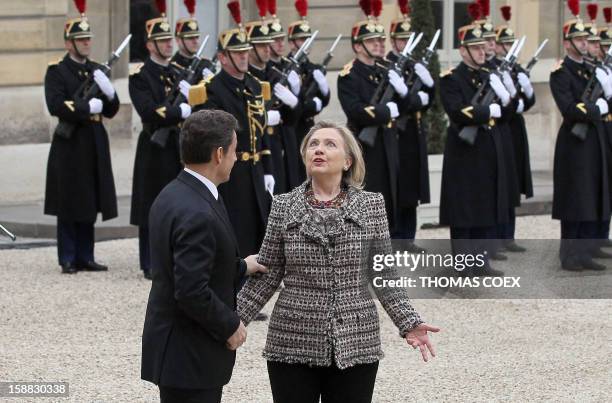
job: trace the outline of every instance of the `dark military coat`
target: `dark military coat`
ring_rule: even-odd
[[[102,122],[102,117],[111,118],[118,112],[120,104],[117,93],[113,100],[108,100],[101,92],[95,96],[104,102],[102,113],[94,116],[90,114],[88,101],[74,96],[83,83],[101,65],[89,60],[84,64],[77,63],[67,55],[60,62],[50,64],[47,70],[44,83],[46,104],[51,115],[76,126],[69,139],[55,135],[52,140],[48,159],[44,210],[45,214],[54,215],[63,220],[82,222],[96,222],[97,212],[102,212],[102,219],[107,220],[117,216],[117,201],[112,169],[109,142],[107,133]]]

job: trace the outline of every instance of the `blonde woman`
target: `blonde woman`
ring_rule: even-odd
[[[268,273],[256,279],[249,279],[238,296],[238,314],[247,325],[269,300],[283,280],[284,285],[271,316],[267,340],[263,355],[268,361],[268,369],[274,403],[325,402],[371,402],[378,364],[383,355],[380,341],[378,316],[375,304],[368,290],[369,276],[361,258],[366,239],[380,242],[390,251],[389,231],[383,196],[361,190],[365,171],[361,150],[355,138],[344,128],[331,123],[319,122],[306,135],[300,148],[308,177],[307,181],[291,192],[274,197],[266,234],[257,260],[269,269]],[[438,328],[425,324],[411,305],[405,292],[399,289],[377,290],[379,300],[409,345],[419,348],[425,361],[436,354],[428,337],[428,331],[437,332]]]

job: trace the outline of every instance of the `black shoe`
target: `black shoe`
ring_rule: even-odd
[[[518,245],[515,241],[510,241],[504,245],[505,249],[509,252],[518,252],[518,253],[527,251],[525,250],[527,249],[523,247]]]
[[[150,280],[152,280],[152,275],[150,270],[143,270],[143,274],[145,279]]]
[[[602,271],[606,269],[606,266],[603,265],[596,262],[589,258],[585,258],[587,259],[583,259],[581,263],[583,267],[587,270]]]
[[[424,253],[428,252],[427,251],[427,250],[417,245],[413,242],[409,242],[407,246],[406,247],[406,251],[410,253],[413,253],[418,254],[423,252]]]
[[[61,265],[62,270],[61,271],[62,274],[76,274],[78,271],[76,267],[71,263],[65,263]]]
[[[568,271],[579,272],[583,270],[582,266],[581,265],[577,260],[572,258],[569,258],[561,261],[561,268],[564,270]]]
[[[81,263],[77,264],[78,269],[84,271],[108,271],[108,267],[104,265],[97,263],[94,261],[90,261],[86,263]]]
[[[253,320],[254,321],[267,321],[268,319],[268,315],[260,312],[256,316]]]
[[[602,250],[598,248],[589,254],[593,258],[604,259],[608,259],[612,258],[612,254],[609,253]]]
[[[508,257],[498,252],[497,252],[489,254],[489,258],[492,260],[499,261],[504,261],[508,259]]]

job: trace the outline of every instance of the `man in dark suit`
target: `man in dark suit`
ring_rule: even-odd
[[[236,158],[236,119],[228,113],[217,110],[208,110],[195,113],[185,121],[181,132],[180,149],[185,169],[163,189],[151,207],[149,220],[151,252],[152,284],[147,308],[142,341],[142,379],[159,385],[161,402],[221,402],[222,386],[229,382],[235,360],[235,351],[246,339],[246,329],[236,313],[236,296],[243,276],[257,272],[266,272],[265,268],[257,263],[255,254],[241,260],[234,233],[217,186],[228,180]]]

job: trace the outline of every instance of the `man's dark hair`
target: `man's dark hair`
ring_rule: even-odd
[[[237,128],[237,120],[230,114],[224,111],[218,110],[201,110],[190,115],[183,124],[180,136],[180,143],[181,159],[184,164],[188,164],[207,163],[211,161],[211,156],[213,151],[221,146],[226,154],[232,141],[234,132]]]

